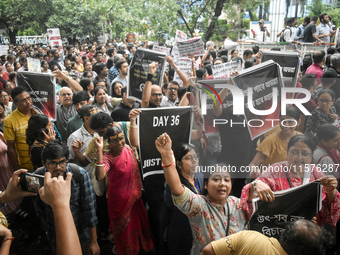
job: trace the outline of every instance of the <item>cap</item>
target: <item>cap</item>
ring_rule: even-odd
[[[259,22],[260,23],[264,24],[266,22],[262,19],[260,19]]]

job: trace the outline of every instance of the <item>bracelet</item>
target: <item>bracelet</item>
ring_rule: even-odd
[[[165,168],[169,167],[175,164],[175,159],[173,155],[172,156],[173,159],[171,163],[167,165],[163,165],[163,161],[161,159],[161,165],[164,169]]]
[[[253,189],[253,194],[256,195],[257,195],[256,188],[257,180],[253,180],[255,181],[251,182]]]
[[[161,164],[163,168],[166,168],[174,165],[175,164],[174,159],[170,164],[167,165],[163,165],[163,163]]]
[[[175,71],[176,72],[178,72],[180,70],[179,66]]]
[[[64,80],[67,82],[69,82],[70,78],[68,78]]]
[[[96,162],[95,166],[101,167],[102,166],[103,168],[104,164],[97,164]]]
[[[130,125],[131,128],[138,129],[138,126],[136,125]]]
[[[154,76],[154,74],[152,74],[148,73],[147,78],[146,82],[147,81],[153,82],[152,81],[152,80]]]
[[[9,240],[13,241],[14,239],[14,237],[10,237],[5,239],[1,242],[4,243],[4,242]]]

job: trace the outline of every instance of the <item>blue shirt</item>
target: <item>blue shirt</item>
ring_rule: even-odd
[[[109,70],[108,77],[110,81],[111,84],[112,82],[119,74],[119,73],[115,66],[112,66]]]
[[[79,167],[81,176],[80,182],[78,184],[74,178],[72,178],[71,183],[71,192],[70,207],[71,211],[78,234],[81,245],[90,241],[90,229],[96,226],[98,222],[96,214],[96,199],[94,191],[92,185],[91,181],[86,171],[81,167]],[[35,206],[38,217],[43,219],[46,221],[47,233],[48,238],[52,241],[52,247],[55,253],[56,249],[56,241],[54,221],[53,212],[51,207],[47,204],[42,201],[39,196],[35,200]],[[66,173],[71,172],[71,168],[69,164],[67,166]],[[46,173],[46,169],[44,166],[43,173],[44,175]]]

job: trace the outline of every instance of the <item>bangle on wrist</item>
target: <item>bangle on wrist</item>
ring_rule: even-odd
[[[138,126],[136,125],[130,125],[131,128],[138,129]]]
[[[172,159],[171,163],[170,163],[166,165],[163,164],[163,160],[161,160],[161,165],[164,169],[165,168],[169,167],[175,164],[175,160],[174,155],[172,155]]]
[[[153,82],[152,81],[152,80],[154,76],[154,74],[152,74],[148,73],[147,77],[147,81]]]
[[[257,180],[253,180],[255,181],[251,182],[253,189],[253,195],[257,195],[256,188]]]
[[[100,166],[104,167],[104,164],[103,163],[101,164],[96,163],[95,166],[102,167]]]
[[[174,71],[177,72],[181,69],[178,67],[176,67],[178,68]]]
[[[14,239],[14,237],[10,237],[5,239],[1,242],[4,243],[4,242],[9,240],[13,241]]]

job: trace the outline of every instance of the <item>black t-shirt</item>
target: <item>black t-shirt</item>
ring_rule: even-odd
[[[140,108],[140,104],[138,102],[134,102],[131,109],[130,107],[129,107],[124,104],[122,103],[124,102],[120,102],[115,108],[112,112],[111,115],[112,119],[117,122],[120,121],[130,121],[129,116],[129,114],[131,110],[136,108]]]
[[[311,23],[304,29],[303,35],[304,33],[303,41],[306,42],[312,42],[314,41],[313,34],[314,33],[316,32],[316,28],[315,24]]]

